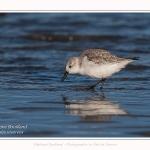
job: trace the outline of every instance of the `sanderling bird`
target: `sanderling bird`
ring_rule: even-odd
[[[140,57],[126,58],[121,58],[116,56],[105,50],[99,49],[89,49],[84,51],[78,56],[80,57],[74,57],[69,59],[66,64],[66,71],[64,75],[61,80],[63,82],[69,73],[70,74],[77,74],[86,75],[91,77],[100,79],[97,83],[91,86],[90,89],[94,89],[97,84],[102,83],[100,89],[102,89],[106,80],[106,78],[117,72],[118,72],[123,68],[129,63],[135,60],[138,60],[139,58]]]

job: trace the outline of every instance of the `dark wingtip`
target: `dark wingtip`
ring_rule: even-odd
[[[126,58],[128,59],[135,60],[139,60],[141,58],[139,57],[133,57],[131,58]]]
[[[139,60],[141,58],[139,57],[134,57],[133,60]]]

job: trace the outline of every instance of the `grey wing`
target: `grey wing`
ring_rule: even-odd
[[[100,49],[90,49],[85,51],[79,56],[83,58],[85,56],[86,56],[88,60],[93,62],[97,64],[105,64],[112,63],[116,63],[118,62],[120,58],[114,55],[107,51]]]

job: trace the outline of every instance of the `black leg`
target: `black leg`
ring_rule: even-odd
[[[101,100],[105,100],[105,95],[103,89],[100,88],[101,92]]]
[[[104,85],[104,83],[106,80],[106,78],[103,78],[95,84],[90,87],[90,89],[94,89],[96,85],[97,85],[102,82],[101,88],[99,89],[102,89]]]
[[[103,89],[104,84],[106,80],[106,78],[102,78],[101,83],[102,81],[102,84],[100,88],[101,89]]]
[[[94,89],[96,85],[98,85],[101,81],[102,80],[99,81],[95,84],[90,87],[90,89]]]

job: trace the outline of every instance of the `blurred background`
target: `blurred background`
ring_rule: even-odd
[[[150,86],[149,88],[150,79],[150,13],[1,13],[0,16],[0,115],[1,119],[0,124],[0,137],[150,137]],[[63,83],[60,81],[65,71],[65,64],[68,58],[79,55],[83,50],[93,48],[105,49],[118,56],[123,57],[140,57],[140,60],[134,62],[118,73],[108,78],[102,93],[97,86],[95,92],[87,91],[78,91],[76,87],[84,87],[89,86],[97,82],[97,79],[93,79],[89,77],[78,75],[69,75]],[[8,125],[15,127],[8,129]],[[6,128],[1,127],[6,125]]]

